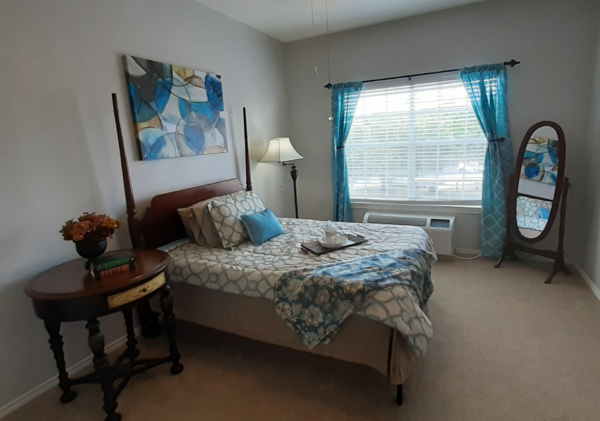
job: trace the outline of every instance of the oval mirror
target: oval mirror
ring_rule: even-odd
[[[523,242],[536,242],[542,240],[549,232],[558,211],[564,173],[565,157],[565,143],[564,134],[560,126],[552,122],[542,122],[533,126],[527,133],[521,145],[513,178],[518,180],[515,197],[517,235]]]

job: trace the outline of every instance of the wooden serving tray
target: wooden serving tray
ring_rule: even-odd
[[[348,241],[340,247],[333,249],[326,248],[321,245],[319,241],[315,241],[306,243],[301,243],[302,250],[308,251],[320,255],[340,250],[367,242],[368,240],[364,237],[350,234],[346,234]]]

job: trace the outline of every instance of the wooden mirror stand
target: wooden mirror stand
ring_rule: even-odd
[[[544,121],[534,125],[529,129],[522,142],[513,174],[509,177],[508,190],[506,224],[506,236],[501,258],[494,267],[499,268],[503,261],[508,256],[518,260],[517,251],[554,259],[553,271],[546,280],[546,284],[550,283],[557,272],[562,271],[570,276],[570,271],[566,266],[564,256],[564,239],[567,205],[567,197],[570,186],[569,179],[564,176],[566,153],[565,137],[562,128],[554,122]],[[546,213],[545,217],[536,220],[545,222],[542,226],[532,230],[527,226],[523,226],[523,220],[532,219],[527,216],[518,215],[518,207],[527,202],[535,203],[539,206],[544,205],[544,210],[540,207],[539,211]],[[558,246],[556,250],[537,249],[529,245],[542,241],[549,233],[558,215],[559,219]],[[540,133],[547,133],[551,131],[555,132],[557,139],[552,138],[540,137]],[[550,172],[542,161],[550,157]],[[552,180],[541,181],[544,175],[544,164],[546,168],[546,176]],[[531,232],[538,235],[530,235]]]

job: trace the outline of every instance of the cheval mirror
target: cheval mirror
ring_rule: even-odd
[[[564,262],[563,242],[566,216],[567,194],[570,186],[569,179],[564,176],[566,152],[565,137],[562,128],[554,122],[544,121],[531,126],[523,140],[517,158],[514,172],[509,179],[506,223],[507,221],[506,237],[502,255],[495,267],[498,268],[507,255],[517,260],[516,250],[554,259],[553,272],[544,283],[550,283],[555,274],[560,271],[570,274]],[[559,217],[558,247],[556,251],[537,249],[529,245],[542,241],[547,237],[558,215]]]

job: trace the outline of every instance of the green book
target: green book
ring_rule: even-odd
[[[132,264],[135,260],[133,255],[130,251],[125,253],[121,253],[103,256],[101,256],[90,261],[90,268],[95,272],[99,272],[117,267],[128,264]]]

